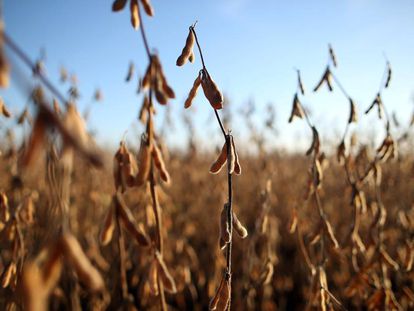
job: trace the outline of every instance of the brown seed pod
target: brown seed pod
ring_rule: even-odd
[[[135,161],[134,157],[129,151],[124,141],[122,141],[119,148],[116,153],[114,157],[114,170],[113,172],[114,176],[115,188],[117,189],[120,187],[122,191],[126,190],[127,186],[132,187],[134,184],[135,179],[135,175],[137,171],[137,165]]]
[[[301,71],[297,70],[297,74],[298,84],[300,91],[302,95],[305,95],[305,92],[303,84],[301,77],[300,72]]]
[[[143,99],[143,103],[142,104],[139,112],[138,119],[142,124],[146,124],[149,104],[149,100],[147,95],[145,95]]]
[[[25,149],[23,156],[21,160],[21,164],[25,167],[29,166],[36,162],[45,148],[44,146],[46,141],[47,118],[45,114],[41,111],[39,111],[32,129],[32,132],[30,137],[29,142]]]
[[[222,168],[226,162],[227,160],[227,146],[225,142],[220,153],[218,157],[215,162],[211,165],[210,169],[210,173],[215,174],[219,173]]]
[[[236,149],[233,136],[231,136],[231,143],[233,148],[234,154],[234,159],[235,163],[234,168],[234,172],[236,175],[240,175],[241,173],[241,166],[240,166],[238,154]]]
[[[314,126],[312,126],[313,139],[310,148],[306,151],[306,155],[310,155],[313,151],[317,156],[319,154],[320,144],[319,136],[318,132]]]
[[[246,228],[242,225],[237,216],[233,211],[233,218],[232,216],[233,221],[233,225],[234,229],[237,233],[242,239],[246,238],[248,236],[248,232]]]
[[[228,207],[228,203],[225,203],[220,215],[220,243],[220,248],[223,249],[225,248],[226,244],[230,243],[231,239],[230,227],[229,224],[227,216]],[[223,242],[224,244],[225,245],[221,245]]]
[[[187,98],[184,105],[185,109],[189,108],[191,105],[193,100],[196,96],[198,89],[201,83],[201,78],[200,73],[195,80]]]
[[[110,207],[104,221],[104,226],[101,232],[100,237],[100,241],[103,246],[107,245],[112,239],[113,234],[115,227],[114,210],[112,206],[110,206]]]
[[[194,34],[191,28],[189,29],[189,33],[187,37],[185,45],[181,53],[176,62],[176,65],[179,66],[183,66],[187,61],[193,53],[193,45],[194,47],[195,38]]]
[[[2,280],[1,283],[3,288],[4,288],[8,287],[11,283],[12,278],[14,278],[17,271],[17,268],[15,263],[13,262],[11,262],[5,270],[3,274]]]
[[[49,294],[42,288],[44,287],[43,280],[40,270],[38,266],[35,262],[29,262],[24,265],[22,275],[21,283],[22,293],[24,298],[24,302],[25,310],[34,311],[42,311],[48,309],[48,298]]]
[[[205,71],[207,70],[203,70],[202,73],[202,78],[201,82],[202,88],[206,98],[208,99],[211,105],[214,109],[218,110],[223,108],[223,96],[216,84],[212,79],[208,72]]]
[[[0,112],[4,117],[9,118],[11,117],[11,114],[7,108],[5,104],[3,99],[1,97],[0,99]]]
[[[141,2],[147,15],[152,17],[153,15],[154,17],[154,12],[150,2],[150,0],[141,0]]]
[[[192,51],[189,57],[189,61],[192,63],[194,63],[195,59],[195,53]]]
[[[165,93],[157,89],[155,91],[155,97],[159,104],[160,103],[162,105],[166,105],[168,102],[168,98]]]
[[[138,11],[139,9],[138,4],[138,0],[130,0],[130,7],[131,19],[131,23],[134,29],[137,31],[140,25],[139,13]]]
[[[22,124],[23,124],[25,120],[28,120],[30,124],[30,118],[29,113],[27,108],[25,108],[18,118],[17,123],[21,125]]]
[[[51,292],[56,286],[60,277],[62,268],[62,262],[61,257],[62,253],[62,249],[58,243],[53,243],[48,250],[48,256],[43,265],[42,270],[42,283],[41,285],[47,296],[51,293]]]
[[[60,278],[62,267],[62,248],[59,241],[51,244],[49,248],[44,250],[37,256],[35,260],[25,263],[23,268],[21,281],[24,300],[25,310],[32,310],[34,311],[47,310],[48,298],[56,286]]]
[[[337,67],[337,62],[335,54],[333,49],[330,43],[329,45],[329,52],[330,58],[334,67]]]
[[[56,114],[56,115],[60,115],[61,113],[61,111],[59,103],[54,97],[53,100],[53,109]]]
[[[67,258],[74,267],[79,278],[86,286],[90,291],[95,292],[102,291],[104,288],[104,282],[99,272],[91,263],[83,251],[79,243],[75,237],[71,233],[67,233],[62,236],[61,241],[64,256]]]
[[[141,145],[138,157],[139,167],[138,173],[135,179],[135,184],[136,186],[140,186],[144,184],[148,179],[148,177],[151,165],[151,160],[152,146],[149,142],[147,137],[143,136],[141,140]]]
[[[134,74],[135,68],[134,63],[132,62],[130,62],[128,69],[128,70],[125,80],[127,82],[131,81],[132,78]]]
[[[3,36],[4,26],[3,21],[0,21],[0,88],[4,88],[8,87],[9,83],[10,67],[5,54],[4,49],[4,40]]]
[[[325,225],[326,232],[328,233],[328,236],[330,240],[333,245],[333,247],[337,249],[339,248],[339,244],[335,236],[331,225],[329,221],[325,218],[324,217],[323,221]]]
[[[171,99],[175,98],[175,94],[172,88],[169,86],[167,81],[160,61],[158,56],[153,54],[152,59],[155,69],[157,78],[156,89],[165,94],[166,97]]]
[[[149,88],[151,83],[151,77],[153,69],[153,62],[151,59],[151,61],[147,68],[141,83],[141,86],[142,90],[145,90]]]
[[[231,286],[230,288],[229,279],[228,281],[224,275],[217,290],[209,305],[209,310],[211,310],[224,311],[226,308],[229,302],[231,294]]]
[[[288,121],[290,124],[293,120],[293,119],[295,116],[301,119],[305,118],[305,114],[301,104],[298,97],[298,96],[297,92],[294,97],[293,102],[291,113]]]
[[[322,166],[319,160],[317,159],[315,159],[313,170],[314,170],[314,186],[317,188],[321,187],[322,182],[323,178],[323,171]]]
[[[153,259],[150,265],[148,278],[148,282],[151,294],[155,296],[157,296],[159,292],[157,278],[158,278],[157,269],[157,261]]]
[[[270,283],[272,279],[272,277],[274,273],[274,266],[270,260],[268,260],[260,277],[261,283],[262,285],[266,285]]]
[[[356,123],[357,121],[357,116],[356,107],[352,99],[350,98],[349,97],[350,107],[350,115],[348,121],[349,124],[353,122]]]
[[[127,2],[127,0],[115,0],[113,3],[112,7],[112,11],[116,12],[122,10],[125,6]]]
[[[10,217],[9,207],[8,203],[8,199],[5,193],[1,191],[0,196],[0,221],[5,223],[9,221]]]
[[[155,167],[159,170],[160,176],[163,181],[168,184],[170,181],[170,176],[167,170],[166,170],[164,161],[160,150],[156,144],[154,144],[153,147],[152,151],[152,155],[154,162]]]
[[[121,194],[118,191],[114,198],[114,202],[116,209],[116,211],[120,218],[123,224],[127,230],[135,239],[139,245],[144,247],[149,245],[150,243],[142,227],[138,225],[135,219],[130,210],[127,206]]]
[[[331,91],[333,90],[331,81],[332,75],[328,65],[322,77],[318,83],[315,87],[313,91],[316,92],[322,85],[325,82],[330,92]]]
[[[406,253],[405,256],[404,265],[405,271],[409,272],[412,270],[414,259],[414,249],[410,242],[407,239],[405,243],[406,245],[405,249]]]
[[[297,228],[298,222],[297,212],[295,208],[292,211],[291,218],[288,226],[288,230],[290,234],[291,234],[295,233]]]
[[[380,93],[378,93],[375,98],[371,105],[369,107],[365,112],[365,114],[367,114],[376,106],[377,106],[377,110],[379,119],[382,119],[383,115],[383,105]]]
[[[156,250],[155,256],[157,263],[157,273],[161,280],[163,284],[166,291],[173,294],[177,292],[177,290],[175,282],[168,270],[168,269],[163,259],[161,254],[157,251]]]
[[[235,154],[234,145],[232,142],[233,138],[232,135],[227,135],[226,144],[228,143],[229,147],[227,150],[227,166],[228,174],[232,174],[234,172],[235,166]]]
[[[345,152],[346,152],[345,142],[342,140],[340,144],[337,148],[337,160],[340,165],[344,165],[345,164],[346,156]]]
[[[399,264],[394,260],[391,257],[386,251],[386,250],[381,247],[380,250],[381,257],[383,260],[388,266],[396,271],[400,270],[399,269]]]
[[[387,73],[385,85],[385,88],[388,88],[389,86],[392,75],[392,71],[391,66],[389,61],[387,61]]]

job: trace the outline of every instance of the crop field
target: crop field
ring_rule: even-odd
[[[217,47],[205,47],[201,30],[204,24],[195,21],[179,31],[182,38],[174,69],[193,76],[184,101],[178,99],[162,58],[146,30],[148,23],[157,23],[156,10],[161,1],[139,0],[117,0],[105,4],[112,15],[129,19],[125,26],[134,28],[144,57],[136,61],[144,68],[138,76],[136,115],[140,130],[118,137],[116,150],[99,143],[88,129],[88,117],[78,107],[79,87],[76,77],[61,66],[58,82],[48,76],[43,59],[36,59],[8,31],[7,24],[1,24],[0,45],[0,86],[4,89],[16,87],[27,97],[27,104],[18,111],[3,97],[0,103],[0,310],[302,310],[414,310],[414,166],[413,139],[414,115],[401,121],[384,98],[392,88],[395,76],[392,63],[385,57],[379,88],[370,90],[373,99],[368,103],[357,102],[342,82],[338,67],[342,65],[334,46],[327,43],[327,62],[320,70],[320,79],[305,86],[301,71],[295,68],[291,77],[294,86],[289,104],[290,114],[278,115],[284,122],[282,127],[276,119],[274,108],[270,104],[265,118],[257,118],[253,101],[242,110],[229,110],[230,103],[213,74],[225,68],[209,68],[209,52]],[[321,94],[336,94],[336,104],[346,108],[347,114],[335,121],[340,133],[332,136],[328,127],[320,122],[321,111],[306,99],[311,92],[315,98]],[[218,142],[200,141],[196,134],[201,125],[191,112],[196,98],[209,108],[212,116],[208,122]],[[170,105],[181,105],[184,118],[184,149],[169,146],[164,128],[176,126],[178,117],[168,111]],[[292,151],[272,145],[279,132],[290,132],[298,124],[302,126],[301,141],[306,143]],[[137,74],[134,63],[125,59],[126,82],[133,89]],[[375,119],[376,136],[366,135],[358,124],[369,117]],[[93,102],[101,102],[106,90],[96,89]],[[31,74],[15,73],[18,66],[25,67]],[[238,129],[242,122],[246,128],[242,138]],[[67,93],[62,92],[59,83],[65,83]],[[131,120],[125,120],[125,132]]]

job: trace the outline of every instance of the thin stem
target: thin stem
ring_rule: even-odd
[[[190,26],[190,31],[192,31],[194,35],[198,49],[202,63],[203,69],[206,70],[206,68],[202,52],[198,39],[196,32],[194,27],[196,26],[194,25],[192,26]]]
[[[389,63],[387,59],[386,60],[386,66],[381,79],[378,93],[381,93],[385,86],[385,83],[384,82],[386,78],[388,71]]]
[[[3,37],[5,42],[16,55],[34,72],[36,72],[36,74],[43,83],[62,103],[67,104],[68,102],[65,98],[58,90],[40,71],[36,71],[36,66],[24,52],[17,45],[4,31],[3,33]]]
[[[220,127],[222,132],[225,139],[227,140],[227,135],[222,122],[218,113],[216,109],[214,109],[215,114]]]
[[[161,255],[163,250],[163,245],[161,228],[161,224],[160,209],[157,196],[156,193],[156,187],[154,175],[153,164],[153,160],[151,160],[150,177],[150,189],[153,206],[153,211],[155,216],[157,231],[157,248]]]
[[[118,247],[120,258],[119,257],[120,263],[120,276],[122,293],[122,297],[125,301],[126,300],[128,296],[128,286],[126,276],[126,269],[125,265],[126,259],[125,242],[119,215],[118,208],[117,208],[115,212],[116,214],[116,225],[118,232]]]
[[[231,289],[232,259],[232,247],[233,225],[233,216],[232,203],[233,199],[232,182],[232,174],[230,171],[230,167],[228,164],[227,169],[228,192],[227,211],[227,222],[229,226],[230,237],[230,241],[227,245],[226,254],[226,274],[225,276]],[[230,133],[227,134],[217,110],[215,108],[214,111],[218,123],[224,137],[227,150],[227,159],[230,159],[232,150],[231,148],[232,140],[233,139]],[[195,29],[195,24],[188,29],[193,32],[195,39],[202,63],[203,69],[202,69],[208,76],[208,72],[204,60],[202,52]],[[226,307],[227,311],[231,310],[231,296]]]
[[[153,210],[155,218],[157,230],[157,249],[162,257],[163,252],[162,227],[162,223],[161,212],[156,191],[156,183],[154,175],[154,162],[151,157],[151,164],[149,175],[149,182],[151,195],[153,206]],[[147,122],[147,134],[150,144],[155,142],[151,141],[155,134],[149,131],[153,131],[152,130],[149,125],[152,117],[153,109],[153,94],[152,90],[153,84],[149,91],[149,104],[147,108],[149,117]],[[157,282],[159,291],[159,298],[160,306],[162,311],[167,311],[167,307],[163,285],[158,274],[157,278]]]
[[[233,223],[232,198],[233,194],[232,193],[232,175],[228,165],[228,172],[227,176],[228,180],[228,191],[227,214],[227,221],[229,226],[229,230],[231,239],[227,246],[226,259],[226,267],[227,271],[226,272],[229,284],[231,289],[231,277],[232,269],[231,265],[232,257],[232,247],[233,227]],[[230,147],[232,136],[229,134],[224,137],[226,137],[227,155],[227,159],[230,159],[231,155],[231,145]],[[231,298],[230,296],[226,310],[231,310]]]
[[[144,24],[142,17],[141,10],[139,4],[138,5],[138,15],[140,22],[140,30],[143,42],[144,42],[145,50],[150,61],[151,59],[151,54],[147,38],[145,31]]]
[[[340,82],[339,80],[334,73],[331,72],[331,74],[335,82],[343,94],[347,99],[350,99],[350,97],[343,86]]]

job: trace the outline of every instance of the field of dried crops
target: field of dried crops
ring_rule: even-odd
[[[307,93],[298,70],[291,115],[284,117],[291,122],[302,122],[308,126],[311,139],[308,150],[295,153],[263,148],[272,144],[262,132],[256,131],[251,110],[241,116],[250,129],[248,147],[237,144],[242,140],[227,129],[236,127],[226,115],[226,101],[206,66],[208,55],[203,55],[202,38],[197,37],[196,24],[190,26],[177,66],[199,66],[183,108],[189,108],[195,96],[203,96],[214,113],[218,136],[222,134],[223,146],[215,153],[199,148],[193,135],[194,122],[189,114],[186,120],[189,135],[188,148],[184,151],[170,150],[157,130],[159,121],[154,110],[163,109],[176,96],[164,73],[161,60],[148,45],[142,15],[153,16],[153,9],[149,0],[115,0],[112,11],[129,10],[133,27],[139,32],[148,57],[148,66],[139,83],[140,100],[139,119],[144,129],[134,146],[122,139],[116,152],[106,151],[94,143],[76,104],[78,91],[75,79],[69,82],[69,96],[62,95],[44,73],[41,60],[32,61],[6,30],[2,29],[0,59],[0,85],[4,87],[20,81],[10,80],[10,53],[31,69],[38,84],[30,93],[28,106],[18,115],[10,115],[8,104],[0,100],[1,118],[15,119],[15,127],[2,132],[0,167],[0,310],[342,310],[408,310],[414,308],[414,178],[414,161],[411,129],[414,119],[405,127],[388,111],[382,95],[392,84],[391,64],[387,61],[380,89],[373,91],[373,102],[365,108],[355,103],[336,75],[337,58],[331,45],[328,50],[329,60],[313,92],[334,91],[343,95],[350,114],[342,120],[344,130],[338,141],[325,142],[307,107],[301,104]],[[354,130],[359,119],[376,113],[384,133],[378,145],[373,141],[362,143]],[[15,138],[12,130],[25,127],[23,140]],[[271,131],[275,129],[274,119],[264,120],[264,127]],[[125,80],[130,81],[135,71],[131,63]],[[69,80],[66,70],[62,68],[61,81]],[[101,94],[98,90],[94,99],[100,100]]]

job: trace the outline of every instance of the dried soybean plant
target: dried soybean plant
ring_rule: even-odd
[[[164,162],[159,139],[155,132],[154,124],[155,110],[153,102],[154,97],[160,105],[166,105],[169,99],[175,98],[174,92],[167,82],[160,60],[157,54],[151,52],[148,44],[141,13],[142,7],[148,16],[153,16],[154,12],[149,0],[130,0],[131,24],[135,30],[140,30],[149,62],[148,66],[139,88],[144,92],[144,98],[139,115],[139,120],[147,126],[145,132],[142,136],[137,164],[131,152],[126,148],[126,143],[122,141],[114,159],[114,177],[116,193],[113,197],[113,202],[108,212],[101,235],[101,243],[108,244],[116,227],[118,234],[118,244],[120,259],[120,277],[123,301],[130,306],[134,305],[133,296],[129,293],[126,272],[127,255],[122,228],[124,228],[135,238],[139,245],[149,247],[152,258],[150,263],[147,281],[152,294],[159,297],[160,309],[167,310],[167,305],[164,291],[176,293],[176,286],[164,260],[163,253],[164,249],[163,236],[162,213],[158,197],[158,182],[157,173],[162,181],[168,184],[171,180]],[[149,237],[145,232],[143,226],[136,221],[131,210],[127,206],[122,194],[128,187],[141,187],[150,193],[156,226],[156,235]],[[121,11],[126,5],[128,0],[115,0],[112,6],[113,11]],[[126,80],[130,81],[135,67],[130,64]]]
[[[187,61],[194,62],[195,56],[193,49],[196,43],[202,63],[202,68],[199,72],[195,80],[184,105],[186,109],[190,107],[197,93],[198,89],[201,85],[205,96],[209,102],[213,109],[225,141],[220,153],[215,162],[210,166],[210,173],[218,174],[227,162],[228,198],[221,212],[220,221],[220,234],[219,245],[222,250],[226,249],[226,267],[218,288],[210,303],[209,310],[230,310],[231,306],[232,244],[233,228],[241,238],[245,238],[248,233],[244,226],[241,224],[233,210],[233,196],[232,181],[233,173],[237,175],[241,174],[241,168],[233,136],[230,131],[226,132],[220,117],[218,111],[223,108],[223,95],[207,70],[200,45],[196,34],[195,24],[189,27],[189,31],[184,48],[181,53],[176,62],[177,66],[183,66]]]
[[[31,98],[37,110],[37,114],[32,126],[31,134],[20,155],[19,168],[15,173],[14,180],[20,185],[12,193],[13,198],[9,206],[6,195],[2,195],[2,208],[9,210],[11,216],[4,215],[2,221],[6,221],[3,233],[7,232],[7,238],[13,245],[12,261],[2,281],[3,288],[9,286],[11,281],[21,288],[23,296],[22,302],[19,298],[10,304],[22,304],[26,310],[47,310],[49,297],[58,286],[59,280],[62,284],[78,287],[79,280],[91,293],[103,293],[105,288],[101,274],[91,263],[74,234],[69,220],[70,206],[69,196],[71,185],[71,179],[74,157],[75,153],[82,156],[91,164],[98,167],[102,167],[103,163],[101,154],[92,146],[90,138],[86,132],[85,125],[76,109],[75,102],[67,100],[45,76],[40,62],[32,62],[25,52],[3,31],[0,38],[20,60],[32,70],[35,79],[41,82],[53,96],[57,97],[65,106],[66,110],[63,116],[56,113],[50,107],[49,100],[42,88],[38,86],[32,91]],[[43,228],[39,218],[34,222],[34,210],[33,201],[36,192],[29,189],[25,184],[23,175],[33,171],[34,165],[39,163],[44,149],[49,150],[47,165],[47,176],[50,196],[49,207],[45,210],[39,210],[35,213],[45,217],[45,223],[52,223],[56,225]],[[36,231],[41,232],[40,241],[42,251],[33,259],[25,259],[32,256],[38,250],[26,248],[24,242]],[[75,301],[79,301],[79,291],[73,291],[71,305],[75,309]],[[63,263],[67,263],[72,269],[65,273],[62,269]],[[23,123],[28,114],[23,113],[19,118],[18,124]]]
[[[385,117],[385,129],[386,135],[381,145],[376,151],[375,157],[367,166],[361,176],[357,168],[357,159],[353,158],[351,149],[346,156],[345,140],[350,124],[357,121],[355,104],[331,70],[330,74],[342,93],[348,100],[350,104],[350,113],[342,140],[337,149],[337,159],[344,167],[348,184],[351,189],[351,204],[353,208],[353,222],[346,243],[350,243],[351,248],[351,266],[356,274],[354,281],[361,277],[361,270],[375,280],[379,278],[380,282],[373,282],[376,289],[367,300],[369,309],[382,308],[402,309],[391,287],[391,283],[389,269],[396,271],[400,269],[398,263],[388,254],[384,242],[383,229],[385,224],[387,212],[381,198],[381,186],[382,173],[381,164],[391,158],[395,158],[397,154],[397,142],[393,139],[390,129],[390,118],[386,108],[383,103],[381,96],[382,90],[389,87],[392,73],[390,64],[387,59],[386,66],[379,90],[370,106],[365,113],[369,113],[376,105],[379,119]],[[363,187],[370,180],[374,186],[374,198],[370,205],[374,219],[369,228],[367,240],[365,244],[358,231],[363,217],[367,212],[367,205],[365,193]],[[331,46],[329,48],[332,63],[336,64],[336,59]],[[347,293],[350,297],[356,294],[351,283]]]
[[[294,96],[291,114],[289,118],[289,124],[296,117],[305,120],[312,133],[312,142],[310,148],[306,151],[306,155],[312,157],[311,165],[308,174],[308,182],[305,200],[307,202],[312,199],[317,210],[319,218],[319,223],[312,234],[308,247],[315,246],[318,252],[313,259],[303,240],[301,229],[301,223],[296,213],[293,213],[290,228],[291,233],[297,232],[299,246],[310,271],[311,282],[310,286],[311,290],[308,302],[308,309],[317,303],[322,310],[332,308],[334,304],[341,308],[345,308],[329,290],[326,272],[326,265],[329,259],[328,256],[330,252],[328,249],[329,244],[335,250],[339,250],[340,246],[334,232],[331,224],[323,207],[320,194],[323,180],[325,155],[321,151],[321,144],[318,131],[311,121],[306,111],[302,105],[300,99],[305,93],[299,70],[297,71],[298,81],[297,91]],[[325,71],[322,79],[315,89],[318,89],[324,81],[331,91],[331,75],[329,66]]]

